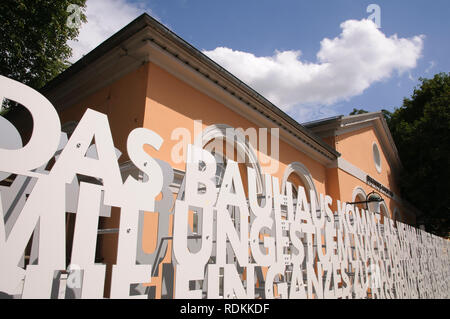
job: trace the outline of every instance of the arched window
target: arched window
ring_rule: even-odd
[[[363,188],[359,186],[358,186],[354,188],[352,195],[352,202],[358,202],[365,201],[367,195]],[[367,210],[366,205],[365,203],[358,203],[360,204],[355,204],[356,208],[357,206],[359,210],[363,209]]]
[[[358,186],[353,190],[352,197],[352,202],[362,202],[366,201],[366,197],[367,197],[366,193],[362,187]],[[390,214],[387,206],[385,202],[383,200],[380,204],[380,213],[379,220],[381,224],[384,224],[384,217],[390,217]],[[362,209],[367,210],[367,206],[366,203],[358,203],[360,204],[355,204],[356,207],[361,210]]]
[[[390,218],[390,214],[387,206],[385,202],[384,201],[380,203],[380,223],[383,224],[384,224],[384,219],[385,217]]]
[[[263,191],[262,182],[262,171],[255,151],[252,146],[246,138],[241,132],[226,124],[216,124],[206,127],[195,139],[196,144],[211,152],[216,157],[217,167],[216,177],[219,187],[225,170],[227,158],[227,147],[233,150],[234,152],[232,160],[237,161],[239,165],[241,175],[244,185],[247,185],[246,179],[247,173],[246,167],[250,167],[254,169],[256,173],[257,192],[260,193]]]
[[[311,174],[307,168],[302,163],[298,162],[292,162],[285,169],[283,178],[282,183],[282,190],[284,190],[286,186],[286,182],[290,182],[293,187],[293,192],[294,204],[296,204],[298,188],[300,186],[304,187],[307,198],[311,203],[310,192],[312,189],[316,195],[314,199],[316,202],[316,206],[319,211],[320,209],[318,198],[319,194],[318,194]]]

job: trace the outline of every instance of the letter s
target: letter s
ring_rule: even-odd
[[[128,196],[132,196],[142,210],[153,211],[154,207],[155,197],[161,192],[163,184],[163,175],[162,170],[158,163],[144,151],[143,147],[146,143],[157,150],[161,147],[163,140],[157,133],[145,128],[137,128],[130,132],[127,142],[127,149],[129,157],[135,166],[148,176],[148,180],[139,181],[131,176],[128,177],[124,185],[128,191]]]

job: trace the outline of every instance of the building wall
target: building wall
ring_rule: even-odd
[[[178,163],[174,162],[171,155],[172,149],[181,141],[172,137],[173,131],[178,128],[185,128],[189,130],[191,137],[190,143],[194,142],[194,120],[202,120],[202,128],[217,124],[226,124],[232,127],[246,129],[252,127],[258,129],[256,125],[238,114],[223,104],[201,92],[154,64],[148,63],[124,76],[118,80],[88,96],[74,105],[65,109],[60,112],[61,122],[79,121],[87,108],[107,114],[115,145],[122,153],[119,163],[123,163],[129,160],[126,150],[126,142],[129,132],[138,127],[146,127],[158,133],[164,140],[162,147],[157,151],[149,147],[144,148],[150,155],[168,162],[172,167],[185,171],[185,162]],[[326,193],[326,170],[324,166],[290,145],[280,140],[279,149],[279,159],[275,159],[279,165],[278,170],[271,175],[278,177],[281,185],[285,168],[292,162],[301,162],[311,173],[317,192]],[[109,296],[111,272],[112,266],[116,262],[117,234],[99,235],[102,261],[107,264],[107,276],[105,288],[105,297]],[[151,212],[145,213],[142,247],[146,253],[153,253],[157,248],[156,238],[158,221],[158,214]],[[120,220],[120,210],[114,207],[110,218],[101,219],[99,228],[117,228]],[[156,287],[155,292],[157,298],[161,298],[161,275],[152,279],[148,285]],[[241,170],[244,185],[247,185],[245,170]],[[165,256],[165,262],[170,262],[171,254]],[[168,252],[172,251],[169,242]],[[266,169],[262,164],[262,173]],[[266,140],[270,142],[270,134]],[[259,151],[255,150],[259,158]]]
[[[123,153],[118,162],[122,163],[130,160],[126,151],[126,145],[128,134],[134,129],[143,125],[148,75],[148,65],[143,65],[119,79],[86,97],[74,105],[66,108],[58,113],[62,124],[71,121],[79,121],[87,108],[88,108],[107,114],[115,146]]]
[[[184,170],[185,162],[177,163],[172,160],[171,153],[176,145],[180,143],[180,139],[171,135],[176,128],[186,128],[191,134],[190,144],[194,141],[194,120],[202,120],[202,129],[215,124],[226,124],[232,127],[246,129],[252,127],[259,129],[256,125],[218,101],[201,92],[153,63],[148,63],[85,98],[76,104],[60,112],[61,122],[78,121],[88,107],[108,115],[115,146],[122,152],[120,163],[127,161],[126,140],[130,131],[137,127],[145,127],[155,131],[165,140],[159,151],[147,147],[146,151],[151,155],[169,162],[176,169]],[[369,126],[337,136],[325,138],[325,142],[336,148],[343,158],[367,173],[395,193],[399,195],[399,190],[395,182],[390,165],[386,157],[373,127]],[[353,189],[357,186],[367,187],[363,182],[336,168],[327,168],[292,146],[280,140],[279,148],[278,171],[272,175],[278,177],[281,183],[285,169],[290,162],[300,162],[310,171],[317,191],[331,196],[335,199],[350,200]],[[372,142],[376,142],[380,151],[381,165],[381,174],[376,169],[373,161]],[[414,216],[403,213],[408,216],[401,219],[412,221]],[[388,205],[392,215],[394,205]],[[261,165],[263,173],[266,167]],[[117,224],[112,219],[111,224]],[[399,203],[395,207],[402,207]],[[260,154],[257,149],[258,159]],[[270,141],[269,135],[266,141]]]
[[[335,137],[335,147],[337,151],[341,153],[341,157],[362,170],[395,193],[399,194],[399,190],[396,184],[392,169],[383,150],[382,145],[372,125],[367,127],[342,134]],[[377,170],[373,158],[373,153],[372,146],[374,142],[377,144],[380,154],[381,164],[381,174]]]
[[[143,127],[153,130],[165,140],[162,147],[157,151],[149,147],[143,147],[151,156],[166,161],[175,169],[185,171],[185,161],[175,163],[172,154],[175,147],[180,144],[180,139],[171,135],[178,127],[190,133],[190,140],[183,142],[194,143],[194,120],[202,120],[202,130],[213,124],[226,124],[232,127],[246,129],[253,127],[259,129],[256,124],[235,112],[222,103],[201,92],[155,64],[148,63],[92,94],[76,104],[60,112],[61,122],[79,121],[87,107],[107,114],[116,148],[123,152],[119,162],[123,163],[129,160],[126,150],[126,143],[129,132],[138,127]],[[334,199],[334,210],[336,210],[336,200],[351,201],[354,188],[360,186],[368,193],[374,189],[338,168],[328,168],[280,139],[279,144],[279,159],[275,159],[279,165],[278,170],[270,175],[277,177],[281,185],[285,169],[291,162],[300,162],[310,171],[317,193],[328,194]],[[325,142],[335,146],[345,159],[368,173],[391,190],[397,193],[388,163],[373,129],[366,128],[329,139]],[[109,296],[111,269],[116,260],[117,234],[109,234],[100,236],[102,262],[107,264],[107,277],[105,287],[105,297]],[[146,254],[157,250],[158,214],[151,212],[145,212],[144,229],[141,245]],[[100,228],[118,228],[121,210],[113,208],[111,218],[101,219]],[[376,171],[372,158],[372,141],[377,141],[380,150],[382,166],[382,174]],[[155,298],[161,298],[161,275],[152,279],[148,286],[155,286]],[[383,196],[392,216],[395,207],[402,213],[402,207],[390,198]],[[164,262],[171,262],[171,241]],[[243,169],[243,185],[248,184]],[[262,172],[267,171],[262,164]],[[259,159],[259,151],[255,149]],[[266,141],[270,141],[269,135]]]
[[[173,167],[181,170],[185,169],[185,163],[175,163],[171,157],[171,151],[180,140],[171,138],[172,131],[177,128],[186,128],[190,131],[192,143],[194,139],[194,120],[202,120],[203,129],[213,124],[226,124],[232,127],[245,129],[253,127],[258,130],[258,126],[241,116],[224,105],[201,92],[154,64],[150,64],[149,78],[147,92],[147,99],[145,109],[144,126],[157,132],[164,140],[163,146],[157,151],[147,148],[148,153],[169,162]],[[326,170],[325,166],[317,162],[302,152],[294,148],[290,145],[280,140],[279,148],[280,154],[278,171],[272,175],[278,177],[281,183],[286,166],[295,161],[303,163],[310,171],[318,192],[325,193],[326,175]],[[261,171],[265,171],[263,164]]]
[[[341,153],[341,157],[363,171],[389,189],[398,197],[400,194],[400,190],[396,181],[394,172],[391,165],[388,160],[374,126],[371,125],[366,127],[347,132],[334,137],[335,149]],[[401,221],[408,224],[415,225],[416,222],[414,214],[405,208],[401,201],[392,198],[384,194],[377,189],[369,185],[341,169],[336,168],[336,171],[330,170],[332,172],[328,177],[328,182],[335,186],[330,187],[329,194],[334,198],[339,198],[343,201],[353,201],[352,195],[355,188],[360,187],[364,190],[367,195],[370,191],[375,191],[381,194],[389,211],[390,217]],[[381,168],[381,173],[376,168],[373,156],[373,143],[377,144],[380,156]],[[333,138],[329,138],[329,142],[333,142]]]

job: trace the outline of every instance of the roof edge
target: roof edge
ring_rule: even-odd
[[[39,92],[45,94],[55,89],[61,84],[72,76],[80,72],[91,63],[100,58],[109,51],[118,46],[124,41],[146,27],[150,27],[165,35],[173,42],[187,51],[192,56],[209,67],[222,76],[224,80],[230,82],[241,89],[258,103],[264,107],[265,111],[277,116],[314,142],[317,146],[329,154],[330,158],[336,159],[341,154],[326,143],[318,136],[295,120],[255,90],[240,80],[235,76],[176,34],[161,23],[146,13],[143,13],[127,25],[96,47],[67,69],[46,84]]]

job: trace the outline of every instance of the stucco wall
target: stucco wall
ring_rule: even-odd
[[[223,104],[196,89],[154,64],[150,64],[147,98],[145,109],[144,126],[155,131],[164,138],[164,143],[158,152],[149,148],[146,150],[152,155],[168,161],[175,168],[185,170],[185,163],[175,163],[171,157],[172,148],[181,140],[172,140],[171,135],[174,129],[179,127],[186,128],[190,131],[193,143],[194,135],[194,120],[202,120],[203,129],[213,124],[226,124],[232,127],[246,129],[254,126],[258,131],[258,126],[238,114]],[[295,149],[290,145],[280,140],[279,148],[280,150],[279,167],[277,172],[272,174],[280,179],[280,183],[287,165],[295,161],[303,163],[311,173],[318,192],[325,192],[326,167],[312,159],[301,151]],[[265,167],[262,165],[263,173]],[[270,141],[270,136],[266,139]]]
[[[398,193],[398,188],[395,182],[391,165],[388,161],[380,141],[373,126],[369,126],[340,135],[336,136],[336,150],[341,153],[343,158],[365,172],[392,191]],[[374,141],[377,145],[379,150],[381,163],[381,174],[377,170],[373,158],[373,150],[372,148]]]

